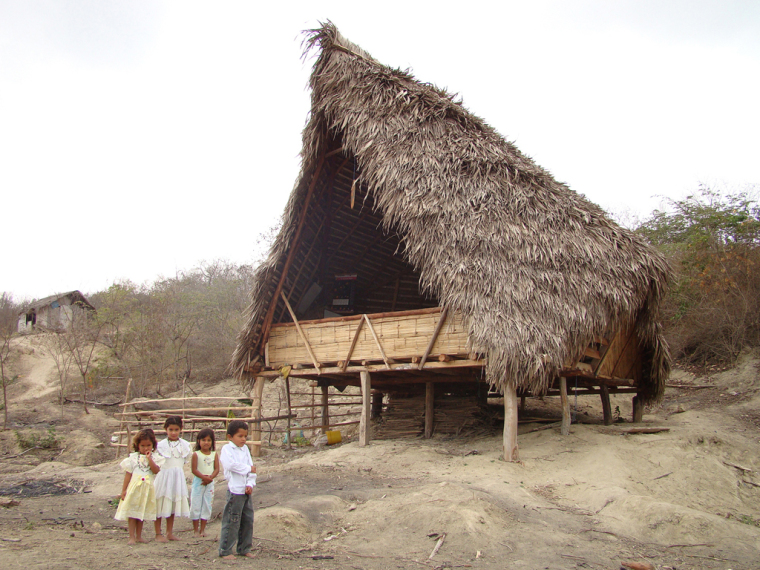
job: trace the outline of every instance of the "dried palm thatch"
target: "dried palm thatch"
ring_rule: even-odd
[[[245,380],[260,357],[263,324],[294,237],[307,192],[330,141],[341,140],[344,154],[353,156],[386,231],[398,233],[405,246],[403,255],[418,273],[420,287],[442,305],[463,314],[474,350],[488,355],[487,378],[497,387],[514,386],[543,393],[566,362],[577,359],[594,336],[635,322],[645,362],[641,393],[646,402],[660,398],[671,363],[658,318],[658,307],[667,285],[669,269],[664,259],[638,236],[614,223],[597,207],[558,181],[443,90],[417,81],[407,72],[389,69],[345,39],[330,22],[307,33],[306,50],[319,49],[311,78],[312,110],[303,135],[302,170],[283,216],[283,225],[267,260],[257,269],[247,320],[231,363],[234,375]]]

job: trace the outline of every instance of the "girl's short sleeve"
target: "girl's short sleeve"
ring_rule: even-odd
[[[155,464],[160,468],[162,467],[166,460],[166,458],[161,455],[156,453],[152,453],[152,457]]]
[[[136,467],[136,463],[135,459],[131,453],[130,455],[120,462],[120,467],[127,472],[132,473]]]

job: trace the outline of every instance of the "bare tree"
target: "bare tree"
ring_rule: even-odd
[[[72,355],[64,338],[64,335],[59,332],[52,332],[42,336],[43,344],[54,361],[59,380],[59,401],[61,408],[61,413],[63,417],[63,408],[65,400],[65,391],[67,386],[72,364]]]
[[[7,366],[11,351],[11,338],[15,334],[17,326],[18,306],[14,301],[10,294],[3,292],[0,298],[0,379],[2,384],[4,417],[3,430],[7,429],[8,415],[8,410],[7,385],[9,380],[6,376]]]
[[[90,414],[87,405],[87,376],[91,366],[101,330],[103,326],[93,315],[85,311],[74,311],[70,327],[65,332],[61,333],[63,340],[71,355],[71,359],[81,375],[83,390],[83,403],[85,413]]]

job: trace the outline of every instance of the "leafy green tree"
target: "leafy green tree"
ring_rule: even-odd
[[[733,361],[745,346],[756,346],[760,340],[760,277],[757,270],[760,263],[760,206],[751,190],[731,193],[721,192],[702,185],[697,192],[681,200],[669,200],[665,209],[655,211],[638,227],[638,231],[667,255],[675,271],[674,282],[664,310],[669,337],[676,355],[692,362]]]

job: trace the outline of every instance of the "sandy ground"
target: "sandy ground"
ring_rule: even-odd
[[[268,449],[258,461],[260,483],[255,491],[254,560],[220,561],[217,556],[218,516],[223,506],[225,483],[219,479],[208,540],[193,539],[189,520],[178,521],[180,543],[126,546],[126,526],[112,519],[115,509],[109,502],[119,491],[123,475],[107,442],[116,425],[112,408],[94,408],[88,416],[75,404],[58,407],[47,358],[38,350],[19,355],[16,366],[25,373],[11,388],[11,429],[0,435],[0,568],[204,568],[230,565],[290,569],[473,568],[618,569],[624,561],[649,562],[659,569],[755,569],[760,567],[760,383],[757,358],[747,354],[735,369],[702,378],[678,371],[670,382],[712,387],[700,389],[668,389],[663,405],[645,415],[645,426],[670,429],[656,434],[625,434],[634,424],[602,425],[598,398],[578,398],[578,422],[564,438],[554,429],[531,431],[541,424],[521,424],[519,464],[500,462],[501,434],[464,438],[405,439],[375,442],[363,448],[353,441],[325,448]],[[53,425],[61,442],[57,448],[34,450],[21,456],[14,431],[44,430]],[[528,400],[528,416],[560,415],[556,398]],[[630,417],[630,396],[614,399],[623,417]],[[213,387],[210,392],[228,393],[237,388],[231,383]],[[276,399],[276,390],[268,388],[264,395]],[[445,534],[437,554],[429,556]]]

